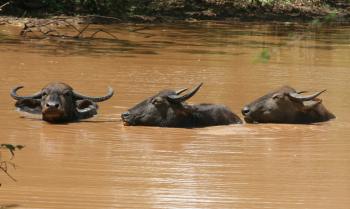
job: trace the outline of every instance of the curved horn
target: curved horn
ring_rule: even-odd
[[[187,100],[193,96],[200,88],[203,84],[204,83],[201,83],[193,89],[188,93],[187,94],[180,96],[182,95],[171,95],[167,96],[168,99],[173,102],[180,103]]]
[[[188,88],[185,88],[181,89],[177,91],[176,92],[177,96],[178,95],[186,91],[187,89],[188,91]]]
[[[27,99],[38,99],[42,97],[42,91],[38,92],[31,96],[18,96],[17,94],[17,90],[18,90],[24,87],[25,86],[17,86],[13,88],[10,95],[12,95],[10,96],[16,100]]]
[[[101,102],[107,100],[113,96],[114,92],[114,90],[110,87],[109,86],[107,95],[100,97],[93,97],[85,96],[73,91],[73,94],[76,99],[86,99],[90,100],[94,102]]]
[[[308,101],[312,100],[327,90],[323,90],[321,91],[320,91],[314,94],[306,96],[301,95],[297,93],[289,93],[288,96],[292,99],[299,101]]]

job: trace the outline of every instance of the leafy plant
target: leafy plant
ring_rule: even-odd
[[[311,24],[311,26],[319,27],[325,24],[330,24],[334,22],[335,21],[336,21],[337,16],[338,16],[336,12],[332,12],[328,14],[322,18],[316,18],[312,20],[310,24]]]
[[[16,166],[12,161],[15,155],[15,151],[23,149],[25,147],[22,145],[2,144],[1,144],[0,147],[0,170],[2,171],[10,178],[14,181],[16,181],[16,179],[9,174],[8,170],[9,166],[12,166],[14,168],[16,168]],[[8,160],[4,159],[3,156],[4,152],[9,152],[10,154],[10,159]]]
[[[268,63],[271,57],[271,54],[269,49],[265,48],[264,48],[258,55],[254,62],[257,63]]]

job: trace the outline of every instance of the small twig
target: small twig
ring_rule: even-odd
[[[26,33],[34,32],[30,29],[29,28],[21,30],[20,35],[24,37],[28,34]]]
[[[34,27],[35,26],[29,26],[29,23],[25,23],[23,28],[20,33],[21,36],[25,37],[27,34],[27,33],[32,32],[34,32],[30,29]]]
[[[114,17],[108,16],[94,15],[89,15],[85,16],[81,16],[81,17],[86,18],[92,18],[93,17],[98,18],[109,19],[119,21],[121,21],[121,19]]]
[[[0,6],[0,10],[1,12],[3,8],[11,3],[12,2],[6,2],[6,3]]]
[[[145,27],[135,28],[137,29],[128,30],[131,32],[137,32],[142,30],[146,30],[150,28],[149,26],[143,26]]]
[[[56,20],[45,22],[39,22],[31,21],[24,24],[24,28],[21,30],[20,34],[21,36],[26,37],[28,33],[33,33],[37,32],[42,34],[44,36],[58,37],[75,38],[85,38],[83,35],[87,30],[91,24],[92,23],[87,23],[81,30],[77,27],[66,18],[57,18]],[[54,29],[57,24],[57,26],[61,25],[66,27],[74,29],[77,33],[77,34],[72,36],[68,35],[67,36],[60,33],[59,30]],[[89,38],[94,38],[98,33],[103,32],[107,34],[115,39],[120,40],[115,35],[103,29],[97,29],[94,33],[89,36]]]
[[[71,27],[79,33],[82,32],[80,30],[71,23],[68,21],[66,21],[65,19],[61,21],[65,22],[63,23],[69,24],[67,25]]]
[[[109,32],[102,29],[99,29],[91,35],[90,38],[94,38],[97,33],[102,32],[103,32],[118,40],[119,40],[116,36]]]
[[[7,165],[5,168],[1,166],[0,165],[0,169],[11,179],[16,182],[17,180],[13,177],[7,172]]]
[[[50,22],[42,23],[40,25],[40,23],[37,25],[36,26],[33,22],[33,27],[46,27],[44,26],[48,27],[48,25],[55,24],[57,24],[57,21],[48,21]]]
[[[53,29],[50,29],[49,27],[48,31],[45,32],[41,30],[40,32],[44,35],[48,35],[49,37],[50,33],[56,33],[56,36],[60,36],[60,33],[57,31]]]
[[[9,161],[2,160],[2,154],[1,150],[0,151],[0,170],[2,170],[8,177],[14,181],[18,181],[8,173],[8,165],[12,166],[15,170],[16,169],[16,165],[13,163]],[[12,160],[15,155],[15,150],[19,150],[23,148],[25,146],[21,145],[4,144],[0,144],[0,149],[2,149],[5,149],[10,152],[11,156],[10,160]]]
[[[90,23],[88,24],[78,33],[76,37],[80,37],[84,32],[90,25]]]
[[[149,26],[145,26],[145,27],[138,28],[130,30],[129,31],[129,32],[133,32],[139,34],[146,35],[145,38],[149,38],[155,36],[155,35],[150,33],[140,32],[141,31],[146,30],[150,28]]]

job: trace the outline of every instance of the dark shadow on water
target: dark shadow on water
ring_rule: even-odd
[[[81,120],[71,121],[65,122],[51,123],[45,121],[40,118],[33,118],[29,116],[28,117],[24,116],[20,116],[20,118],[30,121],[37,121],[35,122],[42,121],[44,123],[52,125],[68,125],[74,123],[116,123],[121,122],[121,119],[111,119],[109,120],[105,119],[101,120],[103,119],[96,120],[92,119],[86,120]]]
[[[51,38],[41,39],[35,38],[37,39],[6,39],[0,40],[0,44],[4,46],[8,46],[9,50],[18,52],[39,53],[58,56],[83,55],[86,56],[102,56],[106,54],[121,54],[134,55],[141,54],[154,55],[158,54],[154,49],[160,48],[158,47],[141,43],[125,40],[103,39],[71,39]],[[13,46],[26,43],[27,47],[13,47]]]
[[[92,119],[88,120],[84,120],[73,122],[74,123],[118,123],[120,122],[121,124],[121,119],[101,120],[95,120]]]
[[[200,126],[187,126],[189,127],[184,126],[180,126],[176,127],[172,126],[157,126],[141,125],[128,125],[125,127],[149,127],[153,128],[170,129],[185,129],[189,130],[202,129],[213,127],[217,127],[238,126],[242,126],[243,124],[226,124],[222,125],[216,125]]]
[[[20,207],[20,205],[18,204],[11,204],[1,205],[0,203],[0,209],[7,209]]]

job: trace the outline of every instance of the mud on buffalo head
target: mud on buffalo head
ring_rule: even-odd
[[[114,93],[113,89],[109,87],[109,90],[107,95],[100,97],[91,97],[82,95],[76,92],[68,85],[64,83],[56,82],[58,83],[51,83],[46,86],[40,91],[30,96],[21,96],[17,95],[17,90],[23,88],[23,86],[18,86],[14,88],[11,92],[11,96],[18,102],[14,103],[18,110],[34,114],[42,114],[42,119],[48,122],[54,123],[72,121],[76,120],[89,118],[97,114],[98,105],[95,103],[104,101],[112,97]]]
[[[143,101],[127,111],[127,112],[122,113],[121,117],[125,125],[141,125],[150,126],[173,127],[198,127],[236,123],[241,123],[241,120],[229,110],[229,109],[222,105],[209,104],[189,105],[184,102],[191,98],[199,90],[203,83],[201,83],[186,94],[180,95],[187,90],[187,88],[176,91],[170,90],[164,90],[153,96]]]
[[[321,94],[327,90],[323,90],[310,95],[302,95],[305,91],[298,92],[294,89],[288,86],[284,86],[277,90],[267,94],[259,98],[253,102],[247,105],[242,109],[242,113],[245,117],[245,121],[248,123],[312,123],[326,121],[336,117],[326,109],[322,104],[322,100],[317,98]]]

